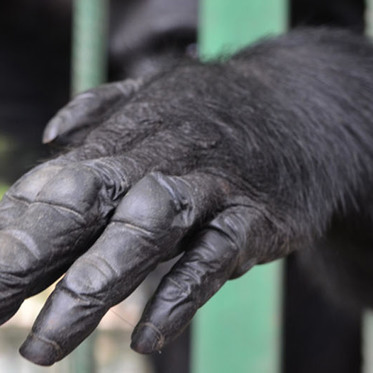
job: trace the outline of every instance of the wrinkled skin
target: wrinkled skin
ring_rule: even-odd
[[[32,170],[13,185],[0,204],[0,321],[5,322],[16,312],[24,299],[41,291],[66,272],[42,310],[21,350],[22,355],[37,364],[50,365],[66,356],[93,331],[109,308],[126,298],[159,263],[183,254],[161,283],[146,308],[132,336],[132,348],[141,353],[150,353],[161,348],[182,332],[198,309],[228,280],[242,275],[255,265],[280,258],[295,250],[306,250],[325,237],[336,214],[341,222],[357,211],[365,216],[367,198],[373,178],[373,109],[373,47],[362,38],[345,33],[320,30],[295,32],[273,41],[268,41],[243,51],[226,62],[206,65],[196,62],[182,63],[176,68],[143,81],[132,80],[109,84],[79,95],[50,122],[45,132],[44,142],[63,140],[76,144],[73,150]]]

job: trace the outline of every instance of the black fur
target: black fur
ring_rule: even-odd
[[[241,255],[233,275],[243,274],[255,262],[265,262],[298,250],[313,278],[332,295],[344,301],[351,300],[354,305],[372,305],[371,292],[372,278],[370,269],[372,261],[371,206],[370,187],[372,180],[372,144],[373,52],[369,41],[342,31],[304,29],[246,49],[227,62],[205,65],[189,61],[139,84],[140,90],[124,97],[119,95],[113,107],[98,92],[95,103],[99,102],[104,123],[98,127],[82,126],[87,130],[86,137],[77,139],[78,149],[57,161],[58,167],[78,162],[76,167],[68,166],[64,173],[72,178],[83,177],[88,164],[102,179],[109,195],[99,196],[117,205],[124,192],[121,163],[116,158],[126,152],[121,160],[131,163],[133,179],[125,182],[132,183],[149,171],[160,171],[173,175],[181,175],[195,169],[229,182],[229,194],[245,196],[245,203],[258,217],[252,225],[249,255]],[[128,47],[130,55],[118,51],[119,61],[126,57],[125,74],[138,75],[139,60],[152,61],[150,70],[157,70],[171,54],[172,63],[185,53],[185,47],[194,41],[195,33],[189,26],[180,31],[183,40],[168,52],[155,51],[147,41],[141,48]],[[242,200],[234,198],[226,205],[215,202],[204,218],[241,204]],[[57,198],[60,189],[55,182],[52,194],[49,189],[48,203],[59,202],[69,204],[69,200]],[[14,218],[13,211],[4,201],[1,227]],[[27,182],[16,186],[8,196],[24,197]],[[232,220],[236,225],[236,233],[241,240],[246,228],[242,221]],[[91,220],[92,230],[101,233],[102,221]],[[228,225],[218,221],[211,226],[226,231]],[[39,230],[32,225],[41,237],[51,231],[49,227]],[[46,286],[45,281],[33,278],[38,283],[34,290]],[[170,32],[161,34],[162,41],[171,39]],[[83,189],[90,182],[87,178],[78,185]],[[356,29],[360,32],[363,24],[359,22]],[[37,361],[40,357],[31,355],[27,356]],[[62,264],[74,259],[67,256]],[[64,343],[70,343],[66,332]],[[162,49],[163,43],[154,43]],[[52,277],[59,275],[60,267]],[[21,255],[21,263],[27,259]],[[168,179],[159,178],[166,184]],[[82,160],[85,166],[79,169]],[[27,296],[28,290],[20,296]],[[87,203],[88,197],[81,202]]]
[[[75,149],[30,171],[10,189],[1,204],[0,233],[5,250],[1,255],[5,282],[0,317],[4,322],[16,311],[23,299],[46,286],[70,267],[43,309],[21,351],[26,358],[43,365],[49,365],[65,356],[93,330],[107,309],[127,296],[157,264],[184,251],[184,255],[163,280],[147,307],[133,334],[132,347],[143,354],[161,349],[186,327],[195,313],[228,279],[242,275],[254,265],[271,261],[298,250],[306,259],[307,265],[319,271],[314,277],[322,279],[323,289],[343,286],[343,296],[359,306],[372,305],[370,265],[371,261],[371,202],[370,191],[373,180],[373,109],[373,47],[367,39],[344,31],[324,29],[304,29],[273,39],[265,40],[238,53],[230,59],[207,64],[183,59],[177,66],[143,80],[111,84],[79,96],[58,114],[49,125],[45,138],[49,141],[74,134],[74,127],[80,131]],[[43,340],[54,341],[47,347],[40,344]],[[16,252],[23,266],[13,260]],[[91,119],[102,118],[102,124]]]

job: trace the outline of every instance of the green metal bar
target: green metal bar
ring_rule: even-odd
[[[69,371],[72,373],[96,373],[95,348],[95,343],[96,337],[95,332],[86,340],[73,352],[69,358],[69,367],[70,367]]]
[[[241,373],[274,373],[280,371],[280,354],[281,344],[280,331],[281,309],[281,276],[282,266],[278,263],[262,266],[254,269],[244,277],[230,282],[200,311],[193,325],[193,373],[224,373],[228,372]]]
[[[74,0],[73,19],[73,40],[72,63],[72,95],[93,87],[105,82],[107,73],[106,69],[107,53],[107,41],[108,13],[109,5],[108,0]],[[95,364],[94,352],[95,342],[95,332],[89,338],[78,347],[70,357],[70,371],[74,373],[94,373],[96,369]]]
[[[288,21],[288,11],[287,0],[233,0],[229,1],[223,0],[200,0],[201,4],[200,9],[200,24],[199,41],[200,51],[203,56],[210,57],[215,57],[223,53],[233,52],[264,36],[277,34],[286,30]]]
[[[72,76],[72,90],[73,94],[89,89],[105,82],[107,73],[106,65],[107,57],[107,39],[108,17],[108,0],[74,0],[73,27]]]
[[[282,263],[278,262],[267,265],[258,266],[241,278],[228,283],[198,313],[193,325],[192,360],[192,373],[275,373],[280,371],[281,333]],[[200,34],[199,42],[201,55],[205,58],[211,58],[234,51],[261,37],[282,32],[286,29],[288,9],[286,0],[230,0],[202,0],[200,12]]]

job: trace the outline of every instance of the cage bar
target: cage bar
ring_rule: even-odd
[[[193,373],[245,373],[249,372],[262,373],[275,373],[280,371],[281,337],[280,333],[282,309],[281,305],[282,291],[282,262],[278,262],[267,265],[258,266],[239,279],[231,281],[222,288],[198,313],[193,326],[192,359]],[[287,27],[288,8],[286,0],[232,0],[228,2],[224,0],[201,0],[199,42],[201,54],[206,60],[230,53],[262,37],[282,33]]]

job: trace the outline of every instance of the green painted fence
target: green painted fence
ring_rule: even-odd
[[[258,266],[241,278],[230,282],[199,311],[193,326],[192,359],[193,373],[225,373],[229,372],[240,373],[275,373],[280,371],[281,331],[282,266],[279,262],[268,265]],[[281,33],[286,29],[288,11],[286,0],[230,0],[201,0],[199,41],[201,56],[208,59],[232,52],[264,36]]]

